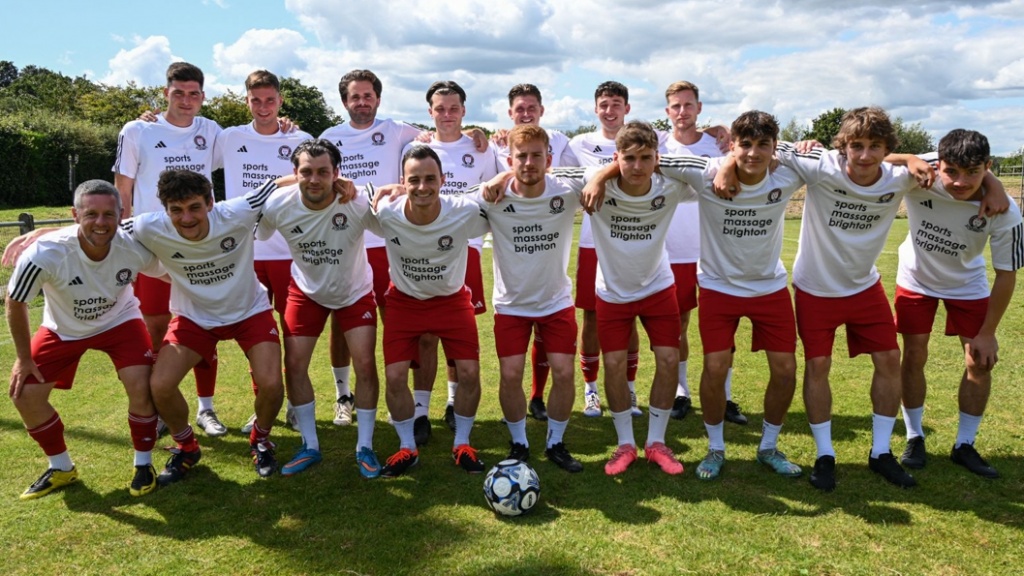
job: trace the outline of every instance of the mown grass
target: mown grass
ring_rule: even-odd
[[[37,501],[21,502],[16,497],[45,469],[45,461],[9,402],[0,404],[0,437],[4,466],[0,467],[0,537],[7,545],[4,573],[15,574],[669,574],[692,573],[798,574],[1001,574],[1019,572],[1024,550],[1024,437],[1019,418],[1024,395],[1017,382],[1024,325],[1019,296],[1000,329],[1002,347],[993,396],[976,446],[1003,475],[995,482],[976,477],[949,462],[948,453],[956,430],[956,393],[962,362],[957,344],[937,333],[933,339],[926,421],[931,460],[912,491],[892,487],[866,469],[870,441],[869,358],[846,359],[844,337],[838,337],[832,379],[839,488],[829,495],[814,490],[804,478],[790,481],[773,475],[754,461],[762,417],[761,398],[768,373],[763,356],[749,353],[749,323],[741,324],[733,391],[752,421],[746,428],[727,424],[728,459],[721,480],[704,483],[692,474],[707,445],[699,411],[669,425],[669,444],[688,468],[683,477],[668,477],[641,461],[621,477],[609,478],[601,470],[616,438],[609,418],[582,418],[579,398],[565,440],[586,467],[582,474],[568,475],[543,459],[545,425],[530,419],[528,432],[542,486],[541,503],[530,515],[515,519],[496,518],[482,502],[482,477],[466,475],[450,463],[451,435],[440,421],[444,401],[443,382],[433,400],[434,437],[407,478],[363,482],[354,467],[355,428],[336,428],[331,422],[332,387],[325,347],[318,349],[312,372],[318,393],[318,427],[325,460],[301,476],[257,479],[247,455],[247,440],[236,429],[252,411],[246,363],[234,343],[222,344],[217,407],[232,433],[221,439],[201,438],[203,461],[183,483],[139,499],[128,496],[131,450],[125,418],[126,401],[107,359],[91,353],[83,360],[74,390],[52,397],[66,424],[69,445],[83,482]],[[479,316],[484,395],[472,441],[489,464],[507,453],[508,433],[500,420],[491,315]],[[808,471],[816,454],[798,391],[779,446]],[[906,233],[906,221],[898,220],[879,265],[887,288],[893,290],[897,246]],[[397,447],[381,396],[375,445],[382,459]],[[299,447],[299,434],[279,425],[274,431],[282,461]],[[638,393],[644,406],[654,362],[646,353],[641,359]],[[696,392],[700,368],[698,335],[693,325],[689,378]],[[792,264],[800,221],[787,222],[785,262]],[[0,365],[10,367],[14,353],[8,336],[0,336]],[[895,451],[902,450],[903,424],[898,423],[892,440]],[[638,440],[646,435],[646,417],[634,420]],[[190,378],[182,386],[195,411]],[[484,251],[488,287],[490,252]]]

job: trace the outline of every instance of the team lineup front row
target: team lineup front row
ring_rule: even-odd
[[[710,446],[695,472],[701,480],[719,477],[726,459],[723,426],[728,411],[727,382],[740,317],[753,324],[752,350],[765,350],[770,370],[757,460],[784,477],[803,474],[776,446],[795,388],[797,334],[805,348],[804,400],[818,454],[809,481],[821,491],[836,488],[829,377],[835,331],[845,325],[850,355],[870,354],[873,362],[871,470],[902,488],[917,483],[902,467],[921,468],[926,460],[922,422],[928,340],[939,299],[947,306],[947,334],[958,335],[965,349],[958,432],[950,457],[978,475],[998,476],[972,446],[988,399],[997,352],[996,329],[1008,305],[1024,254],[1020,211],[991,174],[988,142],[980,133],[956,129],[940,140],[937,156],[890,155],[896,144],[894,126],[879,108],[858,108],[845,114],[832,152],[778,142],[778,123],[769,113],[745,112],[731,125],[729,156],[660,155],[664,141],[646,122],[624,122],[611,143],[611,162],[602,167],[551,169],[553,141],[549,132],[525,120],[502,136],[510,173],[459,183],[460,193],[446,193],[456,163],[475,164],[469,152],[460,157],[432,144],[409,144],[400,160],[400,186],[339,187],[345,148],[326,138],[304,140],[288,154],[294,172],[215,205],[207,175],[173,166],[159,172],[155,192],[161,207],[125,220],[124,192],[101,180],[87,181],[74,192],[74,226],[18,240],[22,250],[8,289],[7,316],[17,353],[9,392],[30,434],[49,458],[49,468],[21,497],[36,498],[79,478],[64,441],[62,420],[48,400],[52,388],[69,389],[83,351],[96,348],[110,355],[128,394],[135,469],[129,492],[138,496],[183,479],[202,457],[179,383],[193,367],[214,365],[218,340],[235,339],[249,358],[255,396],[250,442],[256,472],[265,478],[278,470],[274,444],[268,439],[284,399],[278,326],[253,262],[256,240],[280,235],[291,254],[291,274],[281,311],[287,393],[304,445],[279,471],[292,476],[321,461],[308,364],[328,318],[343,337],[356,375],[357,463],[364,478],[400,476],[418,462],[419,394],[408,389],[409,370],[425,363],[439,339],[450,365],[455,464],[474,474],[485,470],[469,440],[481,394],[476,314],[480,308],[467,285],[475,250],[466,247],[489,231],[493,236],[495,339],[500,368],[499,399],[511,438],[510,458],[529,459],[522,383],[530,335],[536,333],[552,379],[547,411],[546,458],[570,473],[582,470],[563,439],[573,405],[577,329],[572,280],[567,276],[576,206],[584,205],[595,252],[593,322],[605,371],[605,392],[617,439],[604,472],[620,475],[639,457],[633,432],[636,319],[647,333],[655,359],[644,457],[670,475],[684,468],[664,441],[679,398],[681,338],[690,310],[697,308],[704,356],[699,396]],[[700,236],[692,301],[680,295],[666,245],[679,240],[670,222],[686,207],[700,213],[687,233]],[[131,282],[142,274],[169,284],[169,321],[157,355]],[[398,449],[381,465],[372,446],[379,390],[375,352],[378,304],[383,318],[385,400],[398,437]],[[894,318],[875,264],[904,197],[911,229],[900,250]],[[796,306],[780,259],[786,203],[804,185],[807,193],[793,280]],[[391,282],[380,302],[363,236],[367,230],[382,238]],[[159,475],[151,459],[160,414],[178,446]],[[890,451],[890,439],[901,403],[909,441],[899,462]],[[42,289],[45,299],[43,324],[32,338],[27,303]],[[989,243],[996,277],[989,291],[984,250]],[[465,95],[444,85],[439,90],[457,109]],[[461,130],[461,115],[453,126],[437,121],[438,134]],[[902,364],[896,333],[904,337]]]

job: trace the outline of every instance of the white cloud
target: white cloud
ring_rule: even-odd
[[[282,77],[292,75],[293,71],[305,65],[298,55],[299,50],[305,46],[307,40],[298,32],[287,29],[250,29],[242,34],[233,44],[227,45],[218,42],[213,48],[213,60],[216,68],[222,75],[226,76],[225,80],[237,80],[239,84],[250,73],[258,69],[267,69]]]
[[[135,45],[132,49],[122,49],[108,62],[109,70],[99,82],[112,85],[122,85],[132,81],[144,86],[164,86],[166,69],[170,63],[181,59],[174,56],[171,52],[169,39],[164,36],[151,36],[145,38],[135,37],[133,41]]]

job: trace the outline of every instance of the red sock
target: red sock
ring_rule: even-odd
[[[129,412],[128,417],[128,422],[134,450],[142,452],[152,451],[155,445],[157,434],[157,415],[145,416],[141,416]]]
[[[64,425],[58,413],[54,412],[54,414],[42,424],[34,428],[27,430],[28,434],[33,438],[42,449],[46,456],[54,456],[67,451],[66,444],[64,438]]]
[[[543,340],[536,334],[534,341],[531,358],[533,378],[531,392],[531,399],[542,399],[550,369],[547,359],[546,351]]]
[[[185,424],[187,425],[183,431],[173,435],[172,437],[176,442],[180,450],[187,452],[193,452],[199,448],[193,429],[191,425]]]
[[[600,363],[600,355],[595,355],[591,356],[581,354],[580,359],[580,366],[585,382],[594,382],[597,380]]]
[[[627,353],[627,381],[635,381],[636,376],[638,369],[638,358],[639,354],[638,351],[631,351]]]
[[[265,430],[264,430],[259,426],[258,422],[254,422],[252,430],[250,433],[250,445],[253,446],[267,441],[271,431],[272,426]]]
[[[210,362],[202,361],[193,368],[193,373],[195,377],[197,393],[198,397],[210,397],[214,396],[216,386],[217,370],[218,363],[216,353]]]

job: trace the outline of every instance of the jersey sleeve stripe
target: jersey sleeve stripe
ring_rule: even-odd
[[[667,155],[660,155],[660,165],[664,167],[679,168],[694,168],[704,170],[708,164],[708,159],[696,156],[686,155]]]
[[[31,289],[35,284],[42,271],[43,270],[33,263],[29,262],[16,281],[14,291],[10,294],[10,298],[15,301],[22,302],[26,302],[33,297]]]
[[[270,196],[277,188],[276,182],[272,180],[268,180],[263,186],[246,196],[247,201],[251,208],[255,209],[262,208],[262,207]]]
[[[1018,223],[1012,230],[1012,269],[1016,270],[1024,267],[1024,238],[1021,236],[1024,235],[1024,223]]]
[[[116,174],[120,173],[119,170],[121,159],[124,136],[122,132],[118,137],[116,153],[115,158],[115,163],[112,171]]]
[[[804,153],[797,152],[796,148],[793,144],[779,141],[777,145],[777,149],[794,154],[795,156],[820,160],[822,156],[827,150],[824,148],[815,148],[808,152]]]
[[[584,177],[585,175],[586,168],[582,167],[560,167],[552,169],[551,174],[554,176],[559,176],[578,179]]]

